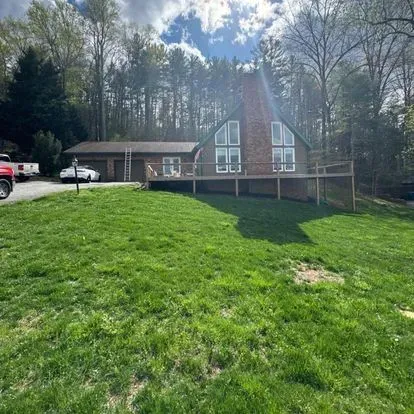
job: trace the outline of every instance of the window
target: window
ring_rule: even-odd
[[[272,128],[272,145],[282,145],[282,126],[280,122],[272,122],[271,126]]]
[[[241,163],[240,156],[240,148],[236,147],[230,147],[229,150],[229,155],[230,169],[231,173],[236,171],[236,164],[237,166],[237,172],[241,172],[241,168],[240,161]]]
[[[285,125],[284,127],[284,145],[287,146],[294,146],[294,135]]]
[[[173,175],[175,173],[181,174],[181,161],[180,157],[164,157],[163,160],[163,164],[167,164],[168,165],[163,165],[163,174],[167,176],[169,175]]]
[[[229,145],[240,145],[240,139],[239,122],[237,121],[229,121],[228,124],[228,129]]]
[[[280,122],[271,122],[272,130],[272,143],[273,147],[272,151],[273,163],[273,171],[276,172],[278,171],[293,172],[295,171],[295,138],[293,133],[284,125]]]
[[[284,151],[284,158],[285,166],[284,164],[285,170],[286,171],[295,171],[295,152],[294,148],[285,148]]]
[[[215,141],[216,145],[227,145],[227,130],[226,125],[224,125],[216,132],[215,137]]]
[[[227,152],[227,148],[216,148],[216,165],[217,163],[216,168],[217,172],[228,172],[228,168],[227,161],[228,163]]]
[[[216,152],[216,173],[241,172],[241,162],[240,139],[240,130],[239,121],[229,121],[221,127],[215,134]]]
[[[279,171],[283,171],[283,149],[281,148],[273,148],[273,170],[274,172]]]

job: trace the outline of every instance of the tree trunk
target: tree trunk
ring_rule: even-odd
[[[150,93],[150,89],[149,87],[145,87],[145,92],[144,90],[145,98],[144,96],[145,106],[145,136],[147,140],[150,134],[150,116],[151,106]]]
[[[104,68],[103,50],[101,49],[99,59],[99,84],[98,88],[99,98],[98,96],[99,101],[98,106],[99,104],[99,141],[106,141],[107,137],[106,136],[106,120],[105,101]]]

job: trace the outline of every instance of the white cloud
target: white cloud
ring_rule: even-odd
[[[278,4],[273,3],[269,0],[243,0],[239,3],[240,5],[239,10],[242,16],[239,20],[239,30],[233,42],[242,44],[246,43],[247,39],[252,37],[261,32],[266,26],[270,22],[275,19],[278,8]]]
[[[205,58],[197,47],[184,41],[179,42],[181,43],[172,43],[167,45],[167,48],[170,49],[178,48],[182,50],[188,56],[195,56],[199,58],[201,62],[205,62]]]
[[[127,20],[136,22],[140,24],[152,24],[156,30],[160,32],[167,30],[168,26],[180,15],[187,17],[194,16],[200,20],[202,30],[207,33],[213,33],[227,24],[230,20],[232,10],[231,5],[232,0],[118,0],[120,5],[123,17]]]
[[[293,21],[294,17],[305,4],[309,4],[309,0],[282,0],[284,1],[277,5],[275,16],[269,28],[265,30],[265,35],[269,36],[273,36],[280,37],[286,27],[286,25]]]
[[[216,31],[233,23],[240,28],[235,35],[236,41],[242,43],[262,30],[274,16],[277,5],[273,0],[116,0],[119,4],[122,16],[126,21],[133,22],[143,25],[151,25],[160,33],[167,31],[172,22],[179,16],[186,18],[194,16],[199,19],[203,32],[213,35]],[[22,17],[31,0],[0,0],[0,18],[10,15],[17,17]],[[222,40],[217,36],[216,41]],[[78,4],[83,0],[76,0]]]

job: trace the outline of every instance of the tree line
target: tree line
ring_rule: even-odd
[[[314,146],[313,157],[327,159],[351,159],[355,161],[359,182],[375,192],[377,185],[397,182],[412,173],[414,153],[413,133],[414,129],[413,88],[414,76],[414,5],[413,0],[294,0],[286,0],[277,21],[264,35],[248,62],[218,58],[205,59],[195,54],[188,54],[182,48],[165,45],[151,27],[139,27],[122,23],[115,0],[86,0],[80,9],[62,0],[46,5],[40,1],[32,1],[24,20],[5,19],[0,22],[0,138],[16,142],[23,151],[30,154],[35,144],[33,136],[40,130],[51,131],[65,148],[81,140],[198,140],[240,101],[242,75],[244,71],[261,70],[277,102]]]

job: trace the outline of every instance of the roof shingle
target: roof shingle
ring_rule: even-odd
[[[125,153],[126,148],[131,148],[132,153],[146,153],[150,154],[161,153],[169,154],[176,153],[190,153],[193,151],[197,144],[196,142],[174,142],[142,141],[138,142],[134,141],[126,142],[104,142],[88,141],[86,142],[82,142],[64,152],[67,154],[96,154],[105,153],[110,154],[121,153]]]

